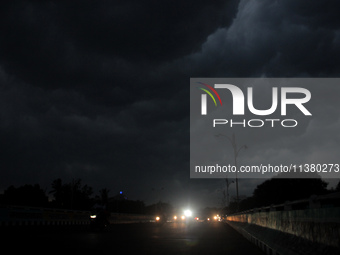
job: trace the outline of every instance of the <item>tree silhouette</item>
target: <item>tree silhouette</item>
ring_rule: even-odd
[[[330,192],[327,188],[328,183],[322,180],[320,176],[316,173],[297,173],[291,174],[281,173],[274,177],[261,183],[255,189],[252,196],[239,202],[241,203],[231,202],[228,208],[224,209],[229,213],[234,213],[238,211],[243,211],[255,208],[266,206],[282,204],[288,201],[292,201],[310,198],[313,195],[323,195]],[[340,182],[337,187],[339,189]]]
[[[48,204],[48,199],[46,195],[44,190],[40,188],[41,187],[37,184],[33,185],[24,185],[17,188],[13,186],[8,187],[4,192],[3,199],[2,199],[4,204],[15,205],[29,206],[40,207],[46,207]]]
[[[94,193],[93,192],[92,188],[87,185],[82,185],[81,180],[79,179],[73,179],[70,183],[64,184],[62,183],[61,179],[57,179],[52,182],[52,191],[50,192],[54,197],[54,201],[52,202],[54,207],[69,209],[76,209],[80,210],[87,209],[85,210],[91,209],[93,204],[93,200],[90,196]]]
[[[326,188],[328,184],[324,181],[321,178],[318,174],[314,173],[309,173],[296,176],[300,178],[284,178],[286,174],[280,174],[268,180],[257,186],[253,193],[254,203],[258,206],[267,206],[273,204],[278,204],[283,203],[287,201],[291,201],[308,198],[312,195],[322,195],[328,193]]]
[[[104,188],[100,190],[99,189],[100,196],[99,201],[100,199],[100,204],[104,206],[107,206],[109,201],[109,195],[108,195],[110,190],[106,189],[108,188]]]
[[[340,181],[339,181],[336,187],[335,191],[339,191],[340,193]]]
[[[63,190],[62,181],[60,178],[55,180],[52,183],[52,191],[48,192],[54,195],[54,200],[53,202],[56,206],[57,207],[63,208],[64,204],[63,203],[64,199],[63,199],[65,195],[63,194]]]

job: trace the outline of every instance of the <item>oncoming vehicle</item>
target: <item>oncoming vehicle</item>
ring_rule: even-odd
[[[174,215],[172,219],[173,222],[181,222],[186,220],[186,219],[185,215],[179,215],[181,216]]]
[[[97,210],[90,215],[90,223],[91,229],[103,229],[107,228],[110,224],[109,217],[110,217],[110,213],[108,211],[104,210]]]
[[[176,214],[172,217],[171,221],[174,222],[188,222],[193,220],[192,211],[187,209],[188,210],[184,210],[181,214]]]
[[[167,220],[165,215],[157,215],[155,218],[155,223],[162,224],[166,222]]]

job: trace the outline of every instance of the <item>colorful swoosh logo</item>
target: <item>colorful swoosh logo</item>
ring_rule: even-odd
[[[222,107],[222,102],[220,97],[216,90],[211,86],[207,84],[200,82],[196,82],[198,83],[205,86],[211,90],[217,97]],[[214,96],[213,95],[210,91],[204,88],[198,88],[200,89],[208,94],[213,100],[215,104],[216,107],[217,105],[217,103]]]

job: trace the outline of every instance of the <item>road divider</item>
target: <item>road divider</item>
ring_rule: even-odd
[[[23,226],[62,226],[85,225],[89,225],[92,213],[89,211],[67,210],[61,209],[45,208],[41,208],[18,206],[6,206],[0,205],[0,227]],[[132,214],[120,213],[110,213],[109,220],[110,224],[144,223],[153,221],[156,216],[150,215]]]

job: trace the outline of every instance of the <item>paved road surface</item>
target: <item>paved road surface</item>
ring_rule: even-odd
[[[162,225],[158,225],[154,223],[128,224],[111,225],[106,231],[91,231],[87,229],[77,230],[41,230],[37,231],[25,230],[8,231],[5,236],[2,232],[2,237],[0,242],[2,250],[9,248],[11,250],[4,252],[8,254],[15,252],[34,252],[34,254],[55,254],[59,253],[68,254],[92,254],[101,254],[100,252],[107,254],[213,254],[223,254],[227,255],[240,254],[254,255],[263,254],[261,250],[245,239],[238,233],[229,226],[219,222],[209,223],[194,222],[189,224],[183,223],[166,223]]]

